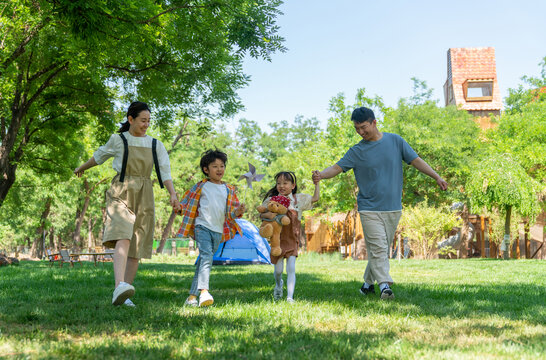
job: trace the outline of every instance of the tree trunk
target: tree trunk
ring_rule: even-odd
[[[511,212],[512,208],[511,206],[507,206],[506,211],[505,226],[505,230],[504,241],[503,239],[504,244],[503,249],[505,249],[503,252],[503,258],[505,259],[509,259],[509,254],[510,244],[509,246],[510,238],[510,226]]]
[[[55,231],[53,227],[51,227],[49,231],[49,248],[53,250],[54,248],[55,250],[55,246],[54,239]]]
[[[93,232],[94,222],[95,224],[94,218],[90,217],[88,219],[88,248],[90,249],[94,249],[95,245],[94,237],[93,236]]]
[[[28,92],[31,87],[30,84],[27,72],[30,67],[30,63],[21,65],[15,64],[18,71],[17,81],[14,88],[13,100],[10,107],[11,113],[11,119],[5,133],[0,140],[0,208],[14,182],[15,182],[17,165],[22,158],[26,147],[31,137],[30,125],[33,119],[27,117],[29,108],[43,92],[47,88],[51,85],[53,79],[62,71],[67,68],[68,62],[60,64],[53,64],[56,65],[49,70],[54,71],[48,76],[31,96]]]
[[[158,254],[162,253],[166,240],[168,237],[170,233],[171,235],[172,226],[176,217],[176,212],[173,210],[171,213],[170,217],[162,233],[162,236],[159,244],[156,250],[156,254]]]
[[[102,217],[102,226],[101,226],[98,234],[98,238],[100,242],[102,242],[104,231],[104,225],[106,221],[106,216],[107,216],[106,212],[106,208],[104,206],[102,209],[101,207]]]
[[[85,214],[87,210],[89,204],[90,198],[89,184],[87,180],[88,179],[84,179],[84,186],[85,190],[84,194],[84,200],[82,208],[77,210],[75,222],[75,229],[73,235],[73,243],[80,246],[81,238],[81,228]]]
[[[57,235],[56,252],[60,252],[60,251],[62,248],[62,239],[60,234],[57,234]]]
[[[52,197],[47,197],[45,205],[40,220],[40,224],[36,231],[36,235],[34,243],[31,250],[31,256],[33,257],[42,258],[43,254],[44,239],[45,223],[50,211],[52,201]]]
[[[17,135],[21,127],[25,111],[18,106],[18,103],[21,97],[21,89],[17,89],[15,93],[15,98],[12,107],[12,111],[11,121],[6,133],[1,139],[0,152],[0,207],[1,207],[9,191],[16,179],[16,173],[17,165],[22,155],[22,151],[14,152],[15,144],[17,140]],[[22,82],[22,74],[17,81]],[[9,158],[11,154],[14,158]]]

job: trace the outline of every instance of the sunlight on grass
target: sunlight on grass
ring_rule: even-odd
[[[271,266],[215,266],[211,276],[211,292],[215,298],[215,306],[203,309],[183,306],[193,274],[195,258],[161,256],[142,263],[136,280],[135,309],[111,306],[112,264],[96,267],[89,263],[77,268],[50,268],[44,263],[24,262],[18,267],[0,269],[0,354],[9,358],[138,358],[143,359],[174,358],[277,358],[280,352],[295,358],[340,359],[367,358],[399,359],[428,358],[496,358],[541,358],[546,354],[545,263],[538,261],[496,261],[476,259],[441,261],[392,260],[391,264],[396,300],[388,302],[382,301],[377,296],[364,297],[358,293],[366,261],[341,260],[337,255],[302,254],[297,262],[296,304],[273,300],[272,291],[274,284]]]

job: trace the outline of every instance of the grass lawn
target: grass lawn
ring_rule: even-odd
[[[192,258],[156,257],[141,264],[135,284],[137,291],[133,299],[138,308],[114,307],[110,304],[113,287],[112,263],[96,267],[91,264],[49,268],[47,263],[24,262],[19,266],[0,267],[0,357],[13,358],[155,359],[168,358],[251,359],[265,358],[338,359],[485,359],[537,359],[546,357],[546,262],[530,260],[507,261],[486,259],[418,261],[414,260],[391,261],[391,274],[396,283],[392,286],[397,299],[382,302],[377,295],[366,298],[358,293],[366,261],[344,261],[329,255],[302,254],[297,261],[296,303],[274,302],[272,297],[273,283],[272,266],[215,266],[211,275],[211,292],[215,299],[214,306],[204,309],[183,307],[194,269]]]

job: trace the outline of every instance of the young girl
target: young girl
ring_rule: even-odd
[[[282,276],[285,257],[287,260],[287,302],[294,302],[293,296],[295,287],[295,263],[298,252],[302,212],[311,209],[313,203],[319,200],[320,193],[318,181],[315,185],[314,196],[297,192],[297,186],[296,177],[293,172],[284,171],[276,174],[275,179],[276,185],[268,191],[264,198],[264,206],[271,197],[279,195],[285,196],[290,199],[290,205],[287,214],[291,221],[289,225],[283,226],[280,236],[280,244],[282,251],[281,255],[277,256],[271,256],[271,262],[275,265],[274,272],[275,279],[274,298],[277,300],[283,297],[283,283]]]

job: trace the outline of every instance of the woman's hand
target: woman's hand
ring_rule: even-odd
[[[170,195],[170,203],[173,209],[176,213],[180,212],[181,208],[180,201],[179,203],[178,196],[174,193]]]

